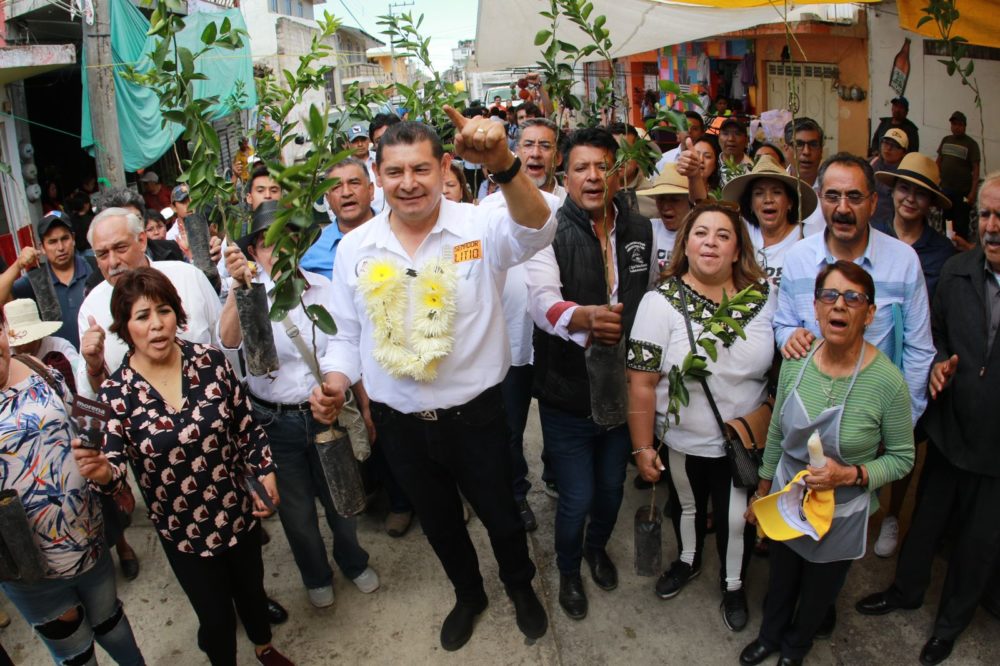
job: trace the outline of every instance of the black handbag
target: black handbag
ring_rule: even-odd
[[[700,381],[723,437],[724,450],[729,463],[731,477],[736,488],[747,489],[755,489],[759,482],[759,468],[761,461],[759,454],[746,448],[738,437],[726,425],[722,418],[705,377],[701,377]],[[691,348],[692,354],[697,354],[697,350],[688,311],[687,300],[682,281],[678,278],[678,294],[680,299],[688,337]]]

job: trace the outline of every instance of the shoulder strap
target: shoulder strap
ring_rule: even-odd
[[[318,384],[323,385],[323,377],[312,353],[309,349],[299,330],[287,314],[282,320],[285,329],[288,336],[313,374]]]
[[[682,312],[685,322],[689,342],[692,354],[697,354],[697,350],[694,337],[687,305],[687,298],[684,290],[685,286],[680,277],[677,277],[678,287],[678,295],[680,299]],[[719,411],[713,395],[709,388],[707,381],[704,376],[699,379],[724,439],[727,435],[726,427]]]
[[[47,367],[29,354],[17,354],[12,357],[24,364],[41,377],[57,395],[62,396],[62,389],[55,380],[54,376],[50,373]]]

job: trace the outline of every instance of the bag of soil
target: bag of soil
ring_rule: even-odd
[[[46,265],[43,263],[27,271],[27,277],[32,288],[42,321],[62,321],[62,313],[60,304],[53,285],[51,275]]]
[[[624,336],[616,345],[608,345],[595,342],[586,349],[585,358],[589,381],[592,419],[596,424],[611,428],[625,423],[627,417],[628,391],[625,372],[626,342]]]
[[[662,521],[659,509],[653,504],[648,505],[644,504],[637,509],[634,519],[634,535],[635,557],[634,563],[636,575],[646,577],[658,576],[662,570],[662,542],[661,537]]]
[[[13,489],[0,490],[0,580],[33,583],[43,578],[46,571],[24,508],[17,491]]]
[[[340,516],[349,517],[360,514],[366,507],[366,495],[359,468],[353,450],[350,437],[347,431],[335,427],[331,427],[317,434],[314,441],[335,509]]]
[[[249,374],[256,376],[263,376],[278,370],[279,364],[269,313],[269,308],[264,284],[254,283],[247,286],[234,287],[237,311],[243,338],[242,350]]]

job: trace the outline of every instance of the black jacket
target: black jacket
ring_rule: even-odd
[[[603,274],[602,250],[589,215],[568,198],[556,214],[558,225],[553,248],[559,267],[563,299],[581,305],[607,304],[607,288]],[[551,406],[581,417],[587,417],[591,413],[589,383],[583,349],[577,344],[546,333],[536,326],[533,334],[534,352],[534,395]],[[616,198],[618,216],[616,220],[615,237],[619,281],[618,302],[623,304],[623,337],[627,339],[639,304],[648,287],[653,237],[650,220],[633,212],[620,193]]]
[[[951,258],[944,264],[932,305],[931,319],[934,342],[937,352],[934,363],[946,360],[953,355],[958,354],[957,370],[949,386],[930,402],[924,417],[924,424],[932,441],[952,464],[961,469],[992,477],[1000,477],[1000,411],[997,407],[997,397],[1000,393],[1000,335],[995,336],[993,347],[988,350],[987,321],[985,306],[987,276],[983,249],[979,247]]]

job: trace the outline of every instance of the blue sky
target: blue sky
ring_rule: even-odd
[[[475,39],[475,34],[478,2],[474,0],[413,0],[413,6],[395,7],[392,11],[397,14],[411,12],[415,18],[422,13],[424,20],[421,30],[423,36],[431,38],[431,57],[436,68],[443,70],[451,66],[451,51],[461,39]],[[345,25],[360,27],[374,36],[387,42],[387,36],[379,34],[381,27],[375,24],[379,16],[388,14],[389,0],[328,0],[326,4],[316,6],[316,14],[321,15],[324,8],[343,21]]]

